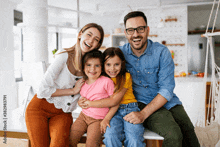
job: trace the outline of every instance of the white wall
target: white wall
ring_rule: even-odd
[[[150,35],[158,35],[158,37],[148,37],[153,40],[160,43],[164,40],[169,44],[186,44],[183,46],[168,46],[168,49],[175,51],[175,55],[174,62],[179,65],[176,66],[176,71],[179,72],[183,71],[188,72],[187,61],[187,27],[187,6],[177,6],[175,7],[161,7],[145,9],[139,9],[139,10],[144,12],[148,20],[148,25],[150,28]],[[124,26],[119,24],[119,21],[122,15],[122,14],[117,12],[108,13],[108,12],[101,15],[100,16],[98,12],[97,15],[80,15],[80,27],[82,27],[86,24],[92,22],[98,23],[99,24],[104,28],[105,34],[107,34],[112,32],[114,33],[115,28],[122,28],[122,32],[124,28]],[[173,21],[164,23],[164,27],[162,28],[158,28],[158,24],[159,24],[161,19],[165,20],[168,16],[176,17],[177,18],[177,22]],[[109,45],[109,38],[105,38],[104,41],[103,45],[108,47]]]
[[[88,23],[89,23],[93,22],[98,24],[102,26],[104,30],[105,34],[109,34],[112,30],[114,33],[114,29],[117,28],[122,28],[124,27],[120,25],[119,22],[121,16],[122,15],[114,12],[112,13],[107,13],[109,12],[102,14],[96,13],[98,14],[80,14],[80,28],[81,28]]]
[[[16,4],[16,3],[13,2],[9,0],[3,0],[5,1],[0,1],[0,19],[1,17],[0,26],[0,100],[1,98],[0,107],[0,116],[2,115],[3,107],[3,98],[5,97],[7,102],[5,103],[6,105],[7,113],[11,110],[17,107],[17,92],[15,80],[14,71],[14,48],[13,29],[14,21],[13,10]]]

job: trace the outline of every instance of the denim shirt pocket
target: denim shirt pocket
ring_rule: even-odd
[[[149,83],[155,83],[155,85],[158,81],[158,72],[159,68],[146,68],[145,67],[144,72],[146,75],[144,77],[148,84]]]
[[[134,70],[132,66],[126,66],[126,71],[131,74],[132,78],[135,78],[136,77],[135,74]]]

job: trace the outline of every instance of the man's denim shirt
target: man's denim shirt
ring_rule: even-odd
[[[175,87],[174,72],[174,63],[170,52],[167,47],[157,42],[152,42],[152,41],[148,39],[148,43],[147,48],[141,56],[139,57],[133,54],[129,43],[125,44],[124,46],[120,46],[120,48],[123,52],[126,60],[126,70],[132,75],[134,95],[138,101],[146,104],[150,103],[153,99],[158,93],[164,97],[169,101],[163,106],[168,110],[178,104],[182,104],[178,97],[173,93],[174,87]]]

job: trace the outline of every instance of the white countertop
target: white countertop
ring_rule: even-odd
[[[202,82],[206,79],[204,77],[200,77],[193,75],[187,75],[189,76],[181,77],[175,77],[175,81],[176,83],[181,82]],[[211,82],[211,76],[210,74],[207,78],[206,82]],[[219,80],[220,82],[220,79]]]

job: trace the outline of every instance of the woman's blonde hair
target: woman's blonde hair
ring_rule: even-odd
[[[79,31],[79,33],[77,39],[77,41],[75,45],[69,48],[65,48],[65,51],[61,52],[61,53],[65,52],[69,52],[73,51],[75,52],[73,61],[72,60],[73,65],[76,70],[81,71],[81,66],[82,52],[80,46],[80,37],[79,37],[81,33],[84,33],[87,29],[92,28],[96,28],[100,32],[101,38],[100,38],[98,46],[93,50],[98,50],[101,46],[103,42],[104,36],[104,32],[103,28],[99,25],[95,23],[90,23],[86,25]]]

